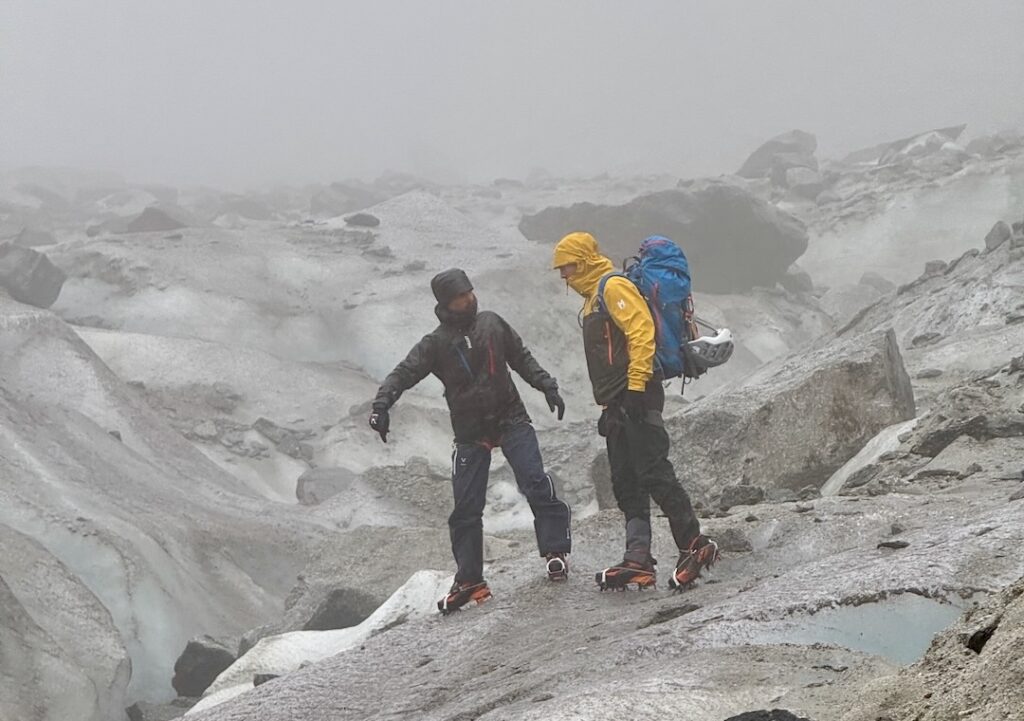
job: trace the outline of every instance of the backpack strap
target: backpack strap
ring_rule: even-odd
[[[607,315],[607,307],[604,298],[605,287],[609,279],[613,277],[622,277],[628,280],[628,276],[621,272],[614,271],[603,276],[599,282],[595,306],[597,312]]]

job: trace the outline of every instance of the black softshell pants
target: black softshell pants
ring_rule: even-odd
[[[534,428],[528,422],[514,426],[504,433],[498,442],[513,472],[520,491],[525,495],[534,514],[534,524],[539,553],[542,557],[549,553],[567,553],[571,552],[570,510],[567,504],[557,498],[551,478],[545,471]],[[454,496],[454,508],[449,518],[452,551],[458,567],[455,579],[460,582],[480,581],[483,576],[483,536],[482,515],[485,505],[491,457],[491,446],[481,443],[471,444],[458,444],[453,455],[452,479]]]
[[[626,521],[626,560],[645,562],[651,553],[650,501],[652,497],[668,518],[674,540],[680,550],[686,549],[700,531],[700,526],[687,493],[682,487],[668,458],[670,440],[663,424],[664,390],[660,382],[652,381],[644,391],[648,417],[642,422],[631,421],[615,403],[609,406],[606,438],[613,492]]]

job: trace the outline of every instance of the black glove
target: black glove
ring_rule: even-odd
[[[390,420],[388,410],[386,406],[382,404],[374,404],[372,412],[369,418],[369,425],[374,431],[378,432],[383,442],[387,444],[387,435],[389,431]]]
[[[632,421],[638,423],[644,422],[646,418],[646,410],[643,391],[626,390],[621,403],[622,408],[627,417]]]
[[[597,424],[598,433],[600,437],[607,437],[608,433],[609,413],[607,407],[603,408]]]
[[[545,391],[545,398],[551,411],[555,412],[557,407],[557,416],[558,420],[562,420],[564,415],[565,407],[564,401],[558,392],[557,386],[553,386]]]

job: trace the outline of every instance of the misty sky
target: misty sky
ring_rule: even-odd
[[[972,134],[1024,125],[1024,1],[1014,0],[966,2],[946,0],[717,0],[651,2],[448,0],[338,2],[333,0],[181,0],[172,3],[137,0],[2,0],[0,15],[0,166],[39,164],[113,169],[136,181],[197,182],[242,187],[277,181],[295,183],[375,176],[387,169],[408,171],[448,181],[519,177],[540,166],[559,174],[656,170],[683,175],[731,173],[763,139],[796,126],[818,134],[821,154],[834,154],[934,127],[968,122]]]

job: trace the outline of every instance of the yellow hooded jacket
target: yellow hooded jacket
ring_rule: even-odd
[[[624,277],[614,276],[606,282],[604,290],[604,304],[608,315],[615,326],[624,335],[628,362],[625,387],[635,391],[643,391],[654,373],[655,341],[655,326],[646,302],[634,284]],[[596,240],[590,233],[574,232],[561,239],[554,249],[553,267],[557,268],[572,263],[577,264],[577,271],[567,279],[568,285],[585,299],[583,311],[584,321],[595,312],[600,281],[606,275],[616,271],[610,259],[600,253]],[[614,340],[609,332],[608,337],[607,365],[612,365]],[[587,352],[592,381],[594,380],[594,350],[588,346]],[[595,384],[595,398],[602,404],[608,402],[599,398],[599,391]]]

